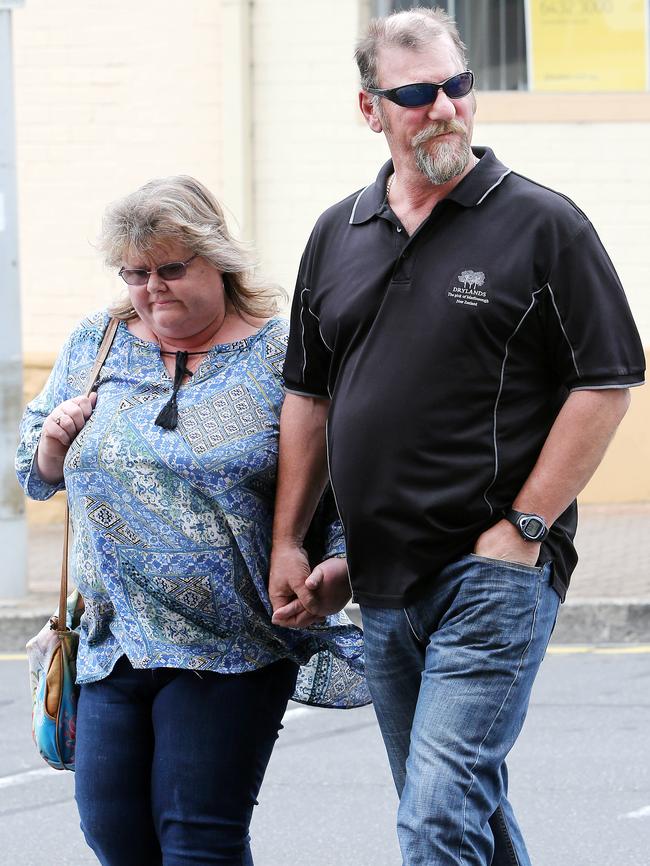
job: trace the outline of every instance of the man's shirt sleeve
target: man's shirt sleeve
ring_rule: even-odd
[[[548,352],[557,374],[570,390],[598,388],[619,388],[642,384],[644,380],[645,360],[641,341],[622,287],[613,265],[592,225],[588,221],[559,254],[548,281],[544,307]]]
[[[332,353],[325,343],[321,334],[319,317],[311,309],[311,290],[305,279],[305,265],[308,255],[308,249],[303,256],[292,304],[289,339],[283,373],[286,390],[300,395],[329,398],[328,386],[331,358]]]

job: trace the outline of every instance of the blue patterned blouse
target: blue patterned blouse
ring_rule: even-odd
[[[68,339],[41,394],[28,405],[22,421],[16,471],[27,496],[45,500],[66,486],[74,534],[70,563],[71,576],[85,598],[78,658],[78,683],[89,683],[106,677],[124,653],[137,668],[174,667],[232,673],[256,669],[285,657],[302,664],[294,699],[322,706],[351,707],[370,702],[364,678],[362,634],[343,613],[329,617],[325,623],[299,631],[272,626],[267,584],[277,462],[279,415],[284,395],[281,374],[288,330],[285,320],[273,317],[255,336],[213,348],[178,395],[178,425],[174,431],[155,426],[154,420],[171,394],[172,383],[156,345],[135,336],[121,323],[100,375],[96,408],[68,451],[65,462],[65,484],[49,485],[39,478],[34,459],[44,418],[61,402],[83,392],[109,317],[104,311],[84,320]],[[336,520],[324,527],[324,557],[344,554],[341,525]]]

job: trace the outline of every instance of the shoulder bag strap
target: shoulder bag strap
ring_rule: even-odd
[[[63,632],[68,631],[66,623],[66,613],[68,589],[68,559],[70,528],[70,518],[68,502],[66,497],[63,545],[59,605],[59,614],[56,627],[56,631]],[[101,369],[112,345],[120,320],[116,318],[111,318],[106,329],[93,366],[89,374],[86,385],[85,396],[89,396],[95,386]]]

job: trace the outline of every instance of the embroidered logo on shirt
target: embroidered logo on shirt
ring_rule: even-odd
[[[458,273],[452,281],[447,291],[447,299],[451,304],[477,308],[489,303],[488,287],[486,276],[483,271],[467,268]]]

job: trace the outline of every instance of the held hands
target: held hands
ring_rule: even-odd
[[[503,518],[479,536],[475,544],[473,552],[476,555],[498,560],[503,560],[531,566],[536,565],[539,556],[541,543],[525,541],[514,526]]]
[[[82,395],[65,401],[56,407],[46,418],[43,425],[37,453],[37,463],[39,474],[43,480],[49,483],[57,483],[63,478],[63,462],[66,454],[72,442],[83,428],[91,415],[96,403],[97,394],[93,392],[88,398]]]
[[[338,558],[327,559],[310,571],[306,554],[302,548],[294,547],[282,551],[274,550],[269,585],[269,593],[274,612],[272,622],[276,625],[289,628],[305,628],[315,623],[323,621],[325,617],[342,609],[350,597],[350,590],[346,560]]]

